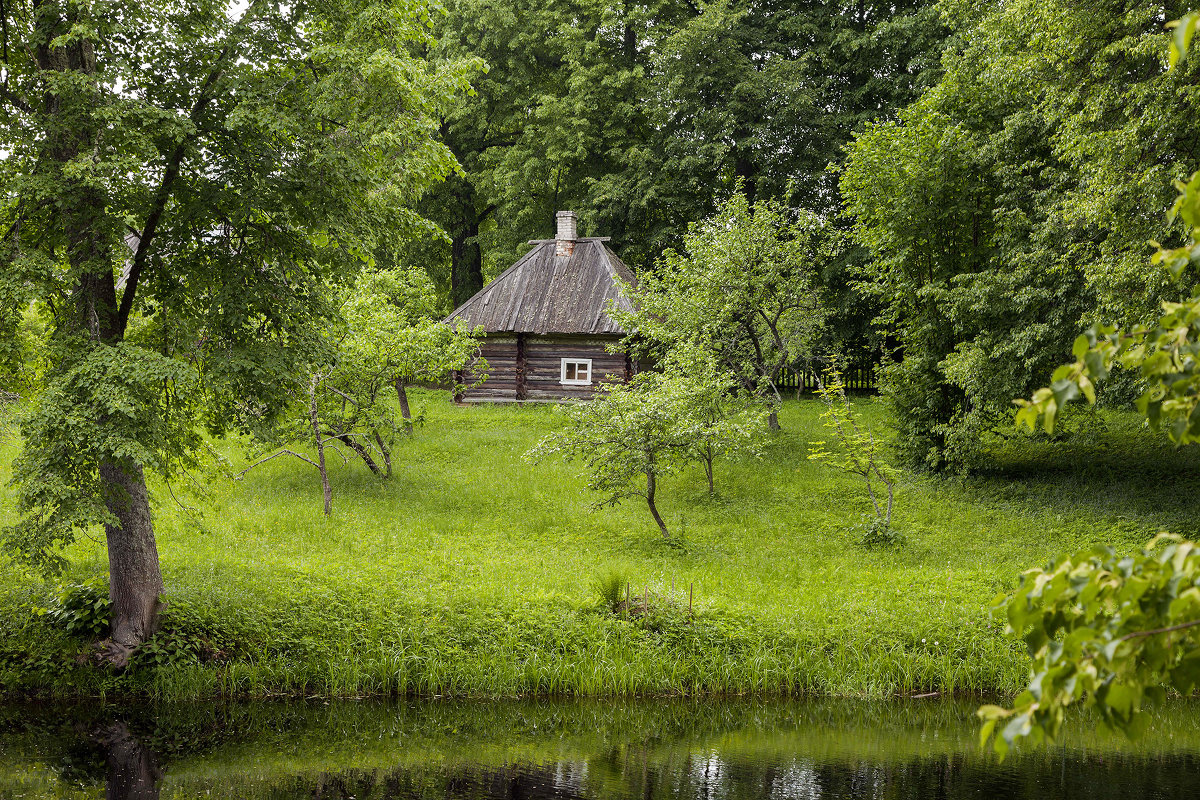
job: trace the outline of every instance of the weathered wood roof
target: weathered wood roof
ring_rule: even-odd
[[[537,241],[533,249],[446,318],[448,324],[473,328],[480,326],[488,333],[581,334],[610,334],[623,335],[627,332],[605,312],[611,300],[618,309],[633,310],[630,302],[620,290],[616,278],[636,287],[636,278],[626,265],[599,239],[576,239],[570,255],[556,255],[556,241]]]

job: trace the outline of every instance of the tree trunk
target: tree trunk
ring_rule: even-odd
[[[770,430],[775,431],[782,430],[778,418],[778,410],[773,410],[769,413],[768,420],[768,426]]]
[[[647,472],[647,492],[646,496],[649,509],[663,536],[669,539],[670,535],[666,526],[660,515],[655,503],[656,485],[656,477],[652,470]]]
[[[112,603],[112,631],[107,651],[108,659],[114,666],[125,667],[132,650],[156,632],[163,585],[144,475],[141,467],[104,462],[100,467],[100,476],[105,486],[107,507],[118,523],[105,526],[109,562],[110,596]]]
[[[371,472],[377,475],[383,475],[382,471],[370,454],[369,450],[362,444],[349,434],[340,434],[335,437],[356,453],[364,462]]]
[[[318,459],[318,467],[322,483],[324,502],[324,513],[327,517],[331,515],[332,505],[332,494],[327,469],[324,450],[324,441],[320,430],[317,397],[318,376],[313,375],[310,384],[310,421],[314,437]]]
[[[385,443],[377,430],[374,433],[374,439],[379,449],[385,464],[385,478],[391,478],[393,473],[392,461],[389,448]]]
[[[89,100],[78,101],[46,91],[44,112],[58,120],[46,141],[42,159],[48,173],[56,176],[71,188],[61,191],[57,219],[66,241],[65,256],[78,276],[70,297],[76,316],[74,322],[96,347],[117,344],[125,334],[118,312],[112,249],[112,220],[107,218],[108,199],[98,186],[73,177],[68,165],[78,160],[88,161],[87,153],[94,148],[99,124]],[[163,587],[142,465],[114,460],[111,453],[100,453],[99,473],[104,503],[116,522],[105,526],[108,554],[112,606],[111,635],[103,656],[116,667],[126,666],[131,651],[155,632]],[[81,81],[94,83],[98,68],[95,47],[87,37],[74,37],[68,44],[55,45],[75,24],[74,12],[33,3],[34,18],[39,30],[36,63],[45,72],[73,73]]]
[[[405,422],[405,434],[412,435],[412,419],[410,407],[405,384],[402,379],[397,378],[395,382],[395,387],[400,407],[402,417]]]
[[[109,800],[156,800],[160,797],[159,782],[161,775],[155,754],[132,734],[124,722],[115,722],[99,733],[99,739],[106,749],[107,775],[106,796]]]
[[[704,461],[708,486],[708,492],[711,498],[714,494],[713,457],[710,453],[704,457]]]
[[[478,238],[481,218],[476,207],[474,187],[467,183],[463,191],[456,193],[456,198],[459,202],[461,215],[455,230],[451,231],[451,296],[453,304],[457,307],[469,299],[483,287],[482,262],[482,253]]]

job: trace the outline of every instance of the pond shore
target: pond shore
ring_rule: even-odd
[[[134,670],[118,675],[88,664],[89,636],[71,635],[43,609],[54,608],[59,589],[104,576],[104,550],[86,538],[66,552],[70,567],[60,579],[48,582],[9,563],[0,564],[0,690],[13,696],[141,696],[164,700],[285,695],[298,697],[793,694],[878,698],[929,693],[1010,693],[1022,687],[1027,670],[1019,645],[1005,639],[988,612],[990,602],[1026,569],[1061,553],[1103,543],[1132,550],[1163,529],[1196,537],[1190,498],[1200,492],[1196,455],[1147,436],[1133,416],[1113,414],[1065,444],[997,439],[990,469],[970,479],[936,479],[908,473],[897,494],[896,526],[907,540],[897,547],[868,549],[856,544],[869,502],[860,483],[807,460],[809,443],[827,438],[816,401],[789,401],[763,458],[716,465],[716,496],[709,497],[702,467],[692,465],[660,483],[659,504],[674,538],[665,541],[637,498],[600,511],[572,464],[525,462],[522,454],[562,420],[552,407],[456,407],[437,391],[417,391],[413,399],[426,421],[397,451],[395,477],[380,481],[358,463],[333,463],[334,513],[325,520],[315,470],[302,462],[277,459],[234,481],[247,456],[236,441],[214,443],[230,467],[195,477],[203,493],[156,487],[154,512],[169,603],[162,632],[137,658]],[[9,481],[16,443],[0,442],[0,525],[14,522]],[[879,402],[865,397],[859,404],[873,425],[885,424]]]

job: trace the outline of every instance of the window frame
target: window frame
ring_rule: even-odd
[[[593,384],[593,370],[591,358],[571,357],[564,357],[560,359],[560,385],[577,385],[581,386]],[[567,378],[567,364],[569,363],[578,365],[582,364],[586,365],[588,378],[585,380]],[[576,366],[576,375],[580,372]]]

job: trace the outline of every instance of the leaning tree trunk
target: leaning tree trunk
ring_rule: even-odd
[[[385,466],[385,478],[391,478],[393,473],[393,469],[390,449],[381,437],[380,433],[376,430],[373,435],[376,444],[382,456]]]
[[[334,437],[348,447],[360,457],[373,474],[378,475],[383,475],[382,471],[372,457],[368,448],[354,438],[354,434],[345,433],[338,434]]]
[[[397,395],[402,417],[405,421],[404,425],[406,434],[412,435],[412,419],[408,396],[406,390],[406,386],[402,378],[397,378],[395,382],[395,388]]]
[[[648,507],[664,538],[670,538],[669,532],[656,506],[655,498],[656,492],[656,477],[652,469],[646,472],[647,480],[647,491],[646,496]]]
[[[110,594],[112,605],[112,631],[107,653],[109,661],[115,666],[124,667],[132,651],[156,632],[163,587],[145,479],[141,467],[110,462],[100,464],[100,476],[107,492],[106,506],[117,522],[105,526],[109,562]]]

